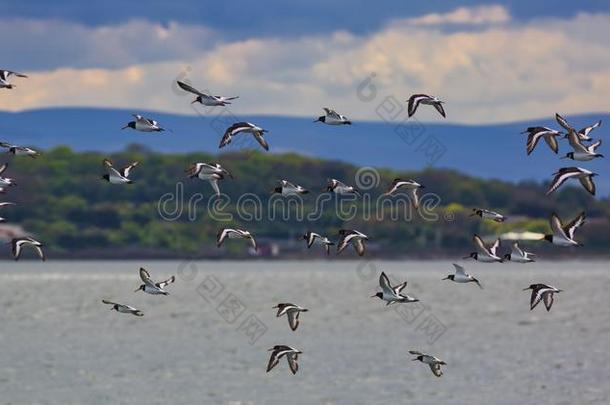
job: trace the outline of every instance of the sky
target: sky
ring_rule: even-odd
[[[174,87],[177,78],[218,95],[240,96],[233,107],[237,113],[317,117],[323,107],[331,107],[355,120],[380,120],[376,105],[361,95],[364,86],[373,85],[379,99],[390,97],[404,102],[412,93],[427,93],[446,101],[447,122],[475,124],[505,122],[553,116],[555,112],[570,114],[610,111],[610,1],[585,1],[427,2],[367,1],[242,1],[108,1],[92,3],[68,1],[4,1],[0,24],[0,34],[4,39],[2,68],[27,73],[28,79],[12,79],[15,89],[0,91],[0,109],[9,111],[66,106],[113,107],[191,114],[190,97]],[[418,114],[423,121],[440,119],[432,108]]]

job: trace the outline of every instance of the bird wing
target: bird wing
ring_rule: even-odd
[[[184,90],[188,92],[192,93],[199,96],[207,96],[207,94],[201,92],[188,84],[185,83],[181,81],[177,81],[178,86]]]
[[[433,104],[437,111],[445,118],[446,118],[446,115],[443,107],[441,103],[439,102]]]
[[[300,311],[294,309],[292,310],[288,310],[287,315],[290,328],[294,331],[298,328],[299,322],[299,317]]]
[[[586,215],[584,211],[583,211],[575,218],[569,223],[565,225],[562,229],[563,232],[571,238],[569,239],[573,239],[574,235],[576,229],[581,226],[585,223]]]
[[[595,153],[595,150],[602,144],[602,140],[600,139],[595,142],[591,144],[586,148],[589,153]]]
[[[217,196],[220,196],[221,193],[219,188],[218,179],[216,178],[209,178],[209,182],[214,191]]]
[[[527,155],[530,155],[537,145],[539,141],[543,136],[543,132],[530,132],[528,136],[527,143],[526,142]]]
[[[136,167],[139,163],[138,161],[134,161],[129,165],[125,167],[121,170],[121,175],[126,178],[129,176],[131,170]]]
[[[580,139],[578,135],[574,130],[570,130],[568,133],[568,140],[570,145],[574,150],[576,152],[587,152],[587,148],[582,144]]]
[[[479,236],[475,234],[473,237],[473,241],[476,249],[478,253],[485,255],[487,255],[489,252],[485,245],[483,241]]]
[[[530,302],[530,310],[532,310],[538,305],[541,300],[543,296],[544,288],[536,288],[532,290]]]
[[[582,185],[590,194],[595,195],[596,189],[596,187],[591,176],[586,176],[584,177],[579,177],[579,180]]]
[[[554,135],[548,133],[544,135],[544,139],[547,144],[553,152],[557,154],[558,152],[558,145],[557,140]]]
[[[7,169],[8,165],[8,163],[5,163],[0,166],[0,174],[1,174]]]
[[[217,246],[220,247],[230,232],[235,232],[235,231],[231,229],[226,228],[220,230],[217,235]]]
[[[142,281],[147,285],[154,288],[156,285],[152,280],[147,270],[143,268],[140,268],[139,270],[139,274]]]
[[[444,374],[443,373],[441,369],[441,364],[436,362],[432,363],[429,364],[429,365],[432,372],[436,377],[440,377]]]
[[[594,124],[590,126],[584,127],[577,132],[585,137],[588,137],[589,133],[596,128],[602,125],[602,121],[600,120]]]
[[[421,352],[420,351],[410,350],[409,350],[409,353],[413,355],[419,356],[423,356],[425,354]]]
[[[391,286],[389,280],[387,276],[384,272],[382,272],[379,279],[379,283],[382,290],[386,295],[395,295],[394,291]]]
[[[500,247],[501,242],[499,238],[493,243],[494,244],[490,246],[489,250],[491,253],[491,254],[495,256],[498,248]]]
[[[461,266],[457,264],[453,263],[453,265],[455,269],[456,274],[458,274],[465,275],[466,273],[464,267]]]
[[[525,257],[524,251],[522,250],[518,244],[518,242],[514,242],[512,245],[512,251],[520,256],[521,256]]]
[[[254,250],[257,251],[258,251],[257,243],[256,242],[253,236],[251,236],[250,239],[251,244]]]
[[[550,311],[551,308],[554,300],[554,293],[552,292],[547,291],[542,294],[544,304],[547,311]]]
[[[359,256],[363,256],[365,252],[365,247],[363,241],[360,239],[356,239],[353,243],[354,248]]]
[[[575,176],[579,175],[580,171],[576,170],[576,168],[563,168],[558,171],[553,179],[551,184],[546,194],[547,196],[556,190],[568,179]]]
[[[418,209],[419,207],[419,199],[418,194],[417,192],[418,188],[413,188],[409,189],[408,193],[410,197],[412,204],[415,209]]]
[[[189,178],[195,177],[199,174],[203,167],[203,163],[194,163],[186,169],[185,172]]]
[[[402,290],[407,286],[407,281],[406,281],[402,283],[398,285],[397,285],[392,288],[395,294],[398,295],[399,295]]]
[[[296,374],[298,370],[299,366],[298,365],[298,353],[291,353],[287,355],[287,359],[290,369],[293,374]]]
[[[41,247],[37,245],[33,245],[33,247],[36,252],[42,261],[45,261],[46,259],[45,255]]]
[[[347,246],[349,242],[348,236],[352,234],[350,233],[344,233],[340,235],[340,238],[337,245],[337,252],[338,254],[342,252]]]
[[[556,120],[560,126],[561,125],[564,128],[569,131],[574,129],[567,121],[565,118],[560,115],[561,114],[556,113]]]
[[[408,101],[408,116],[411,117],[416,111],[421,101],[425,99],[429,99],[431,98],[427,95],[423,94],[415,94],[410,97]]]
[[[279,362],[278,353],[275,349],[271,354],[266,371],[268,372],[274,368],[278,363]]]
[[[257,131],[258,132],[254,132],[253,134],[257,142],[267,151],[269,150],[269,146],[267,142],[264,138],[262,133]]]
[[[550,223],[551,229],[554,235],[557,235],[562,236],[567,238],[567,233],[561,223],[560,219],[556,213],[552,213],[550,220]]]
[[[332,109],[324,107],[323,109],[328,116],[333,118],[339,120],[341,119],[340,115],[335,111]]]
[[[22,250],[22,245],[21,241],[17,239],[13,239],[11,242],[12,246],[12,250],[13,254],[15,260],[18,260],[21,254]]]
[[[161,282],[156,283],[155,286],[161,289],[163,289],[168,285],[175,282],[175,276],[171,276],[170,278]]]
[[[110,301],[103,299],[102,298],[102,302],[105,304],[112,305],[120,305],[120,304]]]

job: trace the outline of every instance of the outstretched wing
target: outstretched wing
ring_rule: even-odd
[[[444,374],[443,373],[441,369],[441,365],[442,364],[434,362],[436,363],[430,363],[429,365],[432,372],[436,377],[440,377]]]
[[[156,287],[155,283],[152,280],[147,270],[141,267],[139,270],[139,274],[142,281],[147,285],[154,288],[155,287]]]
[[[163,289],[168,285],[175,282],[175,276],[171,276],[170,278],[161,282],[156,283],[155,285],[159,288]]]
[[[273,351],[271,354],[268,364],[266,372],[268,372],[271,370],[278,364],[279,360],[277,355],[277,351]]]
[[[561,114],[556,113],[556,120],[560,126],[561,125],[564,128],[569,131],[574,129],[567,121],[565,118],[560,115]]]
[[[103,299],[102,298],[102,302],[105,304],[112,305],[120,305],[120,304],[110,301]]]
[[[438,102],[433,104],[437,111],[445,118],[446,118],[446,115],[444,109],[442,105],[442,103]]]
[[[294,331],[298,328],[299,322],[299,317],[300,311],[296,310],[289,310],[287,313],[288,320],[290,328]]]
[[[384,272],[382,272],[379,279],[379,283],[381,288],[386,295],[394,295],[394,291],[391,286],[389,280],[387,276]]]
[[[335,111],[332,109],[324,107],[323,109],[328,116],[333,118],[339,120],[341,119],[340,115]]]
[[[562,229],[563,232],[571,238],[569,239],[573,239],[574,235],[576,229],[581,226],[585,223],[586,215],[584,211],[583,211],[575,218],[569,223],[565,225]]]
[[[121,172],[121,175],[126,178],[129,177],[130,171],[138,165],[139,163],[138,161],[134,161],[129,165],[123,168]]]
[[[207,96],[206,94],[201,92],[188,84],[181,81],[177,81],[178,86],[184,90],[188,92],[192,93],[199,96]]]
[[[267,142],[264,138],[262,133],[258,132],[254,132],[253,134],[257,142],[267,151],[269,150],[269,146]]]
[[[595,195],[596,189],[596,187],[591,176],[587,176],[585,177],[579,177],[579,180],[582,185],[591,195]]]
[[[458,274],[465,275],[466,273],[464,267],[461,266],[457,264],[453,263],[453,265],[455,269],[455,273]]]
[[[408,101],[408,116],[411,117],[416,111],[418,107],[422,100],[431,98],[427,95],[423,94],[415,94],[410,97]]]

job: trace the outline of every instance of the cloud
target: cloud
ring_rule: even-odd
[[[489,5],[491,6],[467,7],[460,7],[450,12],[441,14],[437,13],[426,14],[420,17],[412,18],[401,20],[402,23],[413,25],[430,26],[435,25],[464,24],[477,25],[506,23],[511,20],[510,14],[506,8],[500,5]]]
[[[84,36],[100,43],[109,38],[131,38],[130,44],[100,45],[100,55],[122,62],[111,68],[91,62],[95,67],[62,67],[30,73],[30,79],[16,79],[17,88],[0,92],[0,109],[14,110],[53,106],[94,106],[154,109],[189,114],[191,97],[175,88],[175,80],[187,78],[196,86],[220,94],[241,96],[231,107],[234,114],[267,114],[317,116],[323,107],[333,107],[354,120],[379,119],[379,104],[387,97],[394,97],[403,109],[410,94],[422,92],[437,96],[446,101],[447,121],[466,123],[500,122],[553,116],[556,111],[566,114],[609,110],[610,78],[610,46],[606,39],[610,33],[610,14],[582,14],[566,19],[539,19],[519,23],[507,20],[497,5],[456,11],[434,17],[424,16],[403,24],[392,23],[374,32],[362,36],[341,30],[331,35],[312,35],[289,39],[275,38],[254,38],[238,41],[221,41],[203,27],[172,25],[164,27],[134,21],[120,27],[98,28]],[[365,101],[357,96],[358,85],[373,73],[377,94],[373,101]],[[450,31],[439,30],[437,24],[429,21],[468,22],[481,25],[475,30],[459,25]],[[418,114],[420,120],[440,120],[435,110],[423,108]],[[101,58],[92,46],[79,60]],[[204,46],[195,45],[192,36],[208,39]],[[146,45],[147,36],[151,36],[151,44]],[[181,45],[181,50],[167,49]],[[403,120],[405,113],[394,119]],[[144,44],[142,50],[135,44]]]

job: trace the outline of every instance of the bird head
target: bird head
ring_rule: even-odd
[[[325,118],[327,117],[323,116],[319,116],[321,117],[317,117],[319,118],[313,121],[314,122],[323,122],[323,123],[325,122]]]
[[[371,298],[373,298],[377,297],[381,299],[383,296],[382,292],[380,292],[376,293],[377,294],[371,296]]]
[[[130,128],[135,129],[135,124],[137,123],[134,121],[129,122],[128,124],[121,128],[122,129]]]
[[[136,292],[141,290],[143,291],[145,287],[145,285],[144,284],[140,285],[136,290],[133,291]]]

